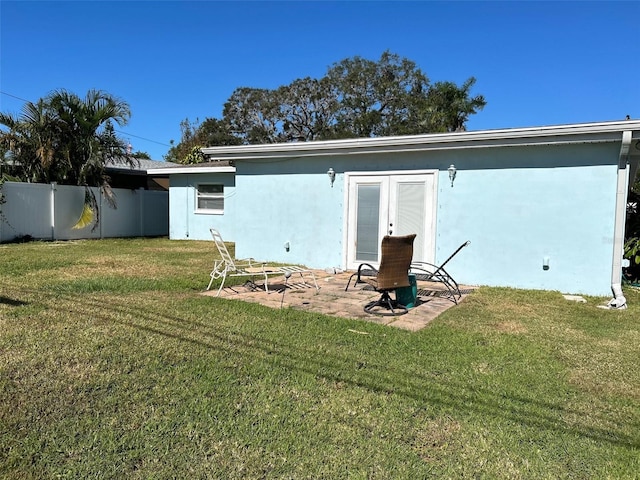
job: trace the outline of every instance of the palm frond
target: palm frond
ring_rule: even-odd
[[[85,186],[85,196],[83,209],[79,219],[72,228],[75,229],[81,229],[86,227],[92,223],[94,223],[93,231],[97,227],[99,220],[99,213],[97,201],[93,192],[90,188]]]
[[[117,202],[115,193],[111,187],[108,182],[104,181],[101,190],[103,197],[108,203],[111,208],[117,208]]]
[[[89,204],[85,203],[80,217],[76,223],[72,228],[75,229],[80,229],[84,228],[93,223],[95,213],[93,209]]]

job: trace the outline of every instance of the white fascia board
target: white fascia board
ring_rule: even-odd
[[[211,173],[236,173],[236,168],[231,166],[217,167],[210,167],[212,166],[204,167],[192,166],[186,167],[177,167],[167,168],[151,169],[147,172],[151,175],[155,174],[160,175],[172,174]]]
[[[622,131],[634,131],[634,138],[640,138],[640,121],[625,120],[623,121],[507,129],[401,136],[287,143],[202,148],[202,153],[217,160],[234,159],[239,160],[317,156],[336,154],[346,155],[391,152],[498,147],[553,144],[614,142],[620,140]]]

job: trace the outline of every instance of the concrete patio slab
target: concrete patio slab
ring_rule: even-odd
[[[363,289],[363,283],[344,291],[352,272],[328,273],[317,269],[315,274],[319,288],[317,291],[313,285],[301,283],[291,279],[275,278],[269,280],[269,294],[260,286],[248,284],[223,289],[219,297],[261,304],[275,309],[290,308],[315,312],[345,318],[350,318],[387,325],[411,331],[417,331],[423,328],[444,311],[457,305],[446,295],[441,285],[430,282],[418,282],[419,297],[416,307],[409,309],[408,314],[397,316],[382,316],[367,314],[363,309],[365,304],[380,297],[380,294],[372,290]],[[462,297],[458,302],[462,302],[474,287],[460,286]],[[217,288],[202,294],[209,296],[216,296]]]

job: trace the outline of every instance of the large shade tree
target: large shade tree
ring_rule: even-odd
[[[26,102],[19,116],[0,112],[0,153],[4,171],[20,181],[45,183],[52,182],[89,187],[100,187],[114,207],[115,201],[105,169],[108,160],[120,160],[132,165],[136,162],[127,152],[126,143],[116,136],[113,124],[126,125],[131,114],[127,103],[103,91],[90,89],[84,98],[65,90],[57,90],[35,103]],[[92,219],[100,219],[96,199],[91,190],[86,188],[86,206],[84,219],[90,211]]]
[[[358,57],[349,58],[335,64],[329,70],[327,74],[329,81],[335,88],[338,104],[336,129],[340,136],[367,137],[423,133],[417,120],[424,107],[429,86],[428,78],[413,61],[385,51],[377,62]]]
[[[431,85],[425,73],[412,61],[387,51],[376,61],[356,56],[333,64],[322,79],[306,77],[275,89],[241,87],[235,90],[225,104],[222,119],[207,119],[201,126],[185,131],[179,144],[172,147],[165,159],[190,164],[198,160],[197,149],[203,146],[287,142],[418,134],[464,130],[469,117],[481,111],[487,102],[482,95],[472,95],[475,78],[471,77],[459,86],[453,82],[437,82]],[[218,136],[202,135],[200,130],[207,122],[214,122]]]
[[[334,86],[326,76],[319,80],[308,77],[296,80],[290,84],[279,88],[276,96],[279,103],[279,112],[282,128],[277,140],[286,142],[320,140],[334,138],[336,134],[335,128],[339,103]]]

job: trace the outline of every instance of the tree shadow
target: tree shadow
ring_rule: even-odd
[[[11,306],[22,306],[27,305],[27,302],[22,301],[0,295],[0,304],[3,304]]]

